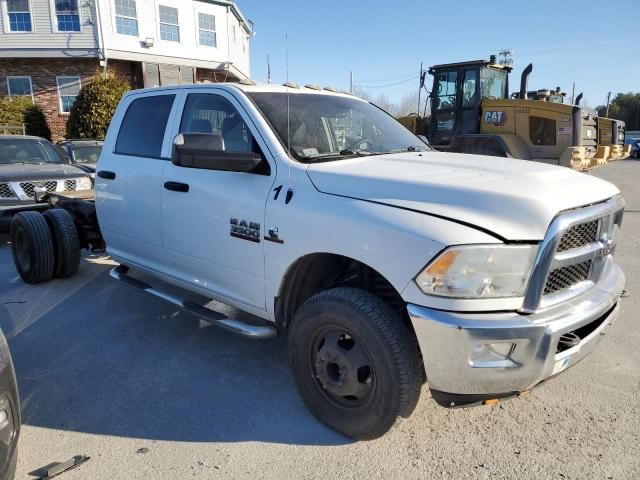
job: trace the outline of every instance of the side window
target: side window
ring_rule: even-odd
[[[226,152],[245,153],[251,152],[259,154],[263,160],[251,173],[266,175],[270,175],[270,166],[251,132],[239,113],[231,103],[223,97],[215,94],[205,93],[193,93],[188,95],[183,112],[179,133],[206,133],[218,136],[221,140],[222,149]]]
[[[153,158],[161,158],[161,153],[164,136],[168,120],[175,97],[175,95],[158,95],[139,98],[133,101],[129,106],[120,127],[115,149],[116,154],[148,157]]]
[[[555,120],[532,116],[530,119],[530,134],[531,142],[535,145],[556,145],[556,124]]]
[[[180,133],[213,133],[221,136],[223,141],[223,150],[230,152],[253,152],[260,153],[248,127],[234,107],[229,101],[219,95],[202,93],[188,94],[180,126]]]
[[[438,90],[436,93],[436,110],[455,108],[456,98],[457,71],[451,71],[449,72],[440,72],[437,74],[438,84]]]
[[[464,109],[464,107],[473,107],[476,102],[476,92],[478,76],[478,72],[475,70],[464,70],[463,94],[462,105]]]

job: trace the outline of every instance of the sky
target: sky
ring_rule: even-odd
[[[251,75],[254,80],[267,82],[267,54],[270,58],[273,83],[281,83],[287,80],[287,49],[289,60],[289,79],[300,84],[314,83],[348,90],[351,71],[355,86],[362,87],[374,97],[382,92],[395,103],[412,91],[417,91],[420,61],[427,67],[436,64],[487,58],[502,49],[512,49],[514,53],[514,71],[510,79],[510,91],[518,90],[522,70],[529,62],[534,63],[528,89],[554,88],[560,86],[570,97],[574,80],[577,93],[584,92],[583,104],[593,107],[605,103],[608,92],[640,91],[640,0],[578,0],[524,2],[496,0],[484,1],[450,1],[406,0],[387,1],[323,0],[314,2],[279,0],[236,0],[237,4],[247,18],[255,22],[256,35],[251,41]],[[430,88],[432,78],[428,74],[426,84]]]

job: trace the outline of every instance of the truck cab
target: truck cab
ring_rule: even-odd
[[[474,134],[480,132],[480,114],[481,104],[484,99],[493,100],[499,100],[508,99],[509,91],[509,75],[512,67],[498,64],[494,61],[478,60],[474,61],[437,65],[430,67],[429,72],[434,78],[431,96],[431,103],[430,143],[436,146],[448,146],[455,135]]]

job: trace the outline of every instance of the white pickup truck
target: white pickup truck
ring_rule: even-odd
[[[525,161],[437,152],[374,105],[346,94],[296,85],[202,84],[132,91],[123,98],[112,121],[97,168],[95,200],[80,194],[38,194],[52,206],[43,214],[29,211],[15,216],[12,226],[14,260],[23,279],[32,283],[73,275],[78,268],[80,247],[103,248],[121,265],[111,272],[115,278],[168,301],[208,321],[248,337],[263,338],[288,332],[290,365],[301,397],[318,420],[356,440],[379,437],[414,410],[425,381],[437,403],[449,407],[496,403],[500,399],[517,396],[581,360],[597,346],[604,330],[617,316],[625,278],[613,258],[625,204],[615,185],[569,169]],[[211,299],[250,313],[251,321],[240,322],[210,310]]]

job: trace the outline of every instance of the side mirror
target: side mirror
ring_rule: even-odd
[[[221,135],[209,133],[182,133],[175,136],[173,144],[172,163],[177,166],[188,168],[240,172],[251,172],[261,163],[262,157],[254,152],[230,152],[224,150],[224,141]]]

